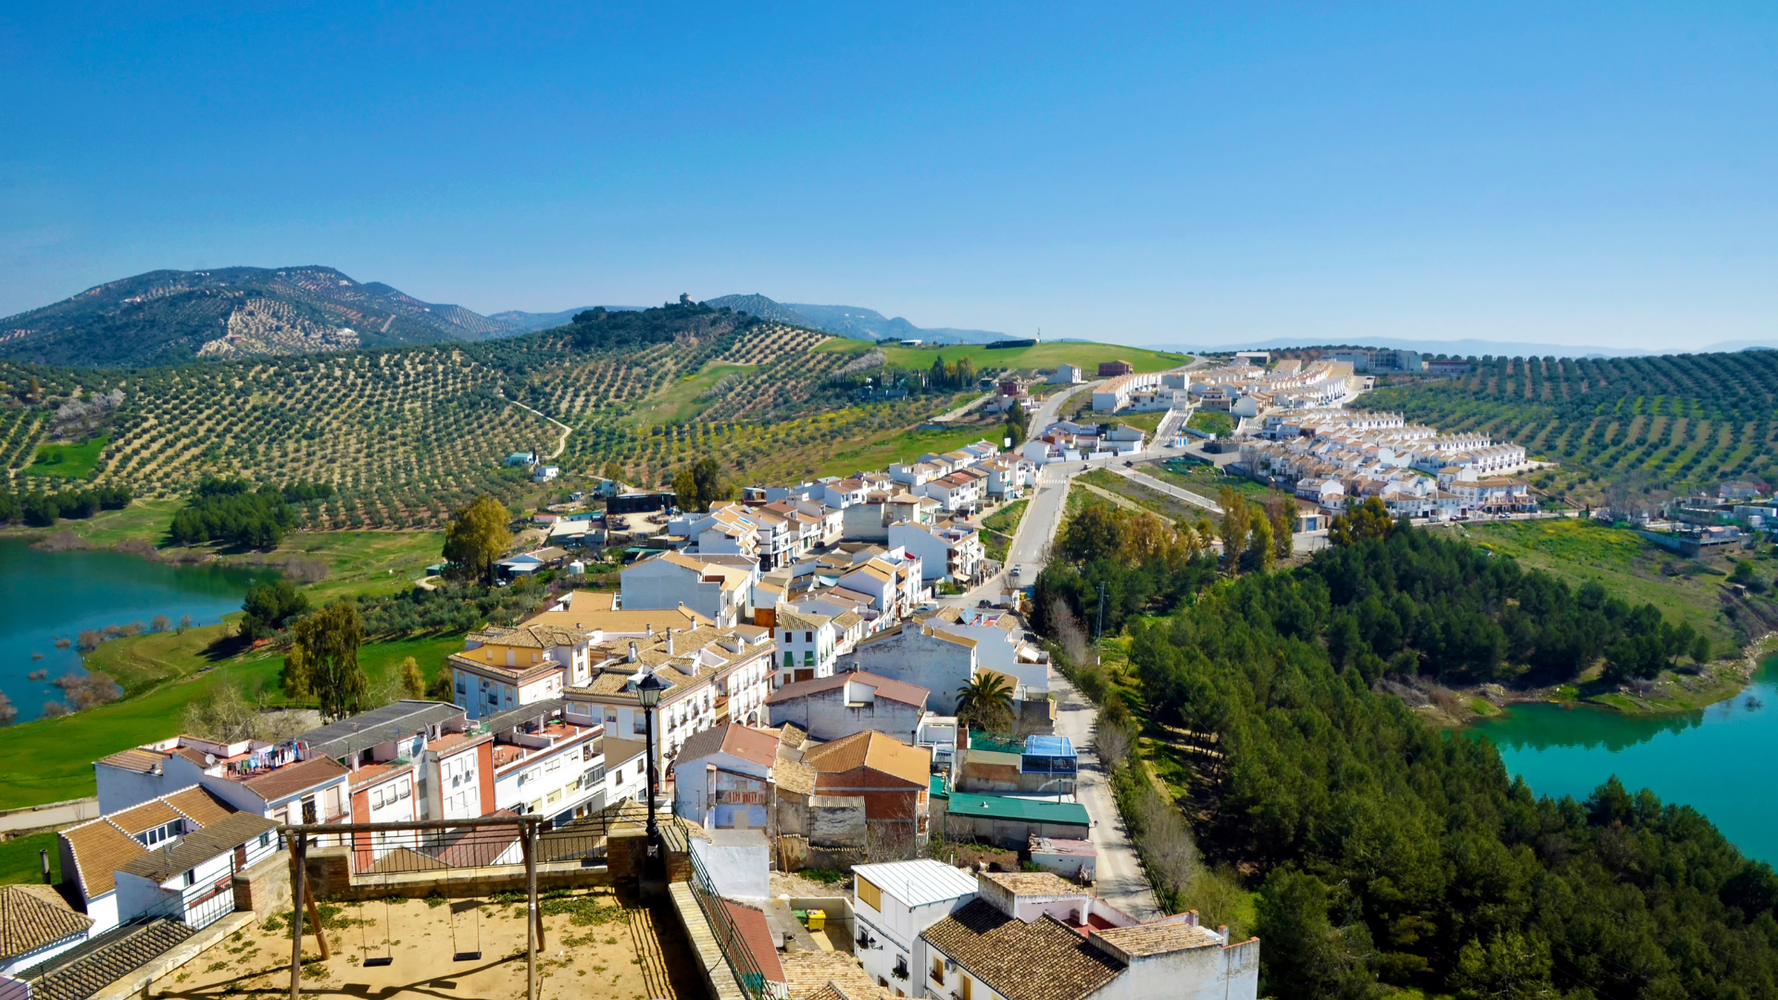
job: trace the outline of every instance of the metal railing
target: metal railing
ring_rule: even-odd
[[[523,862],[520,829],[515,825],[492,826],[480,825],[458,827],[445,825],[434,829],[350,830],[337,834],[338,842],[350,849],[354,875],[386,875],[518,864]],[[610,829],[618,823],[618,808],[613,806],[553,829],[543,829],[538,836],[538,861],[542,864],[577,861],[585,866],[605,863]],[[334,834],[323,838],[332,843]]]
[[[752,1000],[787,1000],[788,984],[767,979],[751,949],[747,945],[725,902],[695,851],[687,851],[692,875],[689,886],[736,981]]]

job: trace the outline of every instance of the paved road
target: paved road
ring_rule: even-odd
[[[1156,919],[1163,916],[1137,854],[1123,826],[1105,774],[1090,744],[1096,709],[1064,679],[1058,676],[1051,683],[1059,704],[1056,734],[1068,737],[1078,752],[1079,770],[1076,786],[1076,801],[1085,807],[1094,821],[1089,835],[1097,850],[1097,893],[1101,898],[1139,920]]]

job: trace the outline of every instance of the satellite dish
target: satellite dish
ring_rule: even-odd
[[[217,761],[217,759],[213,753],[206,752],[204,759],[206,766],[213,766]]]

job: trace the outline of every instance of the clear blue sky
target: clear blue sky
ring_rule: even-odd
[[[907,5],[300,3],[13,3],[0,10],[0,316],[50,302],[106,280],[157,268],[324,263],[433,301],[536,311],[758,291],[780,300],[866,305],[919,323],[1148,343],[1463,337],[1658,348],[1778,335],[1778,9],[1769,4],[1229,4]]]

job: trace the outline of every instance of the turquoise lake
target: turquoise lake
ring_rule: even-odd
[[[1631,792],[1646,786],[1664,802],[1690,805],[1701,812],[1747,855],[1778,865],[1778,799],[1763,766],[1778,747],[1778,656],[1764,660],[1749,687],[1737,697],[1697,712],[1658,718],[1639,718],[1588,708],[1567,709],[1543,704],[1514,706],[1507,717],[1479,723],[1473,728],[1495,742],[1510,773],[1522,776],[1538,796],[1572,796],[1580,801],[1615,773]]]
[[[64,694],[51,683],[55,678],[81,671],[81,657],[73,644],[82,630],[139,622],[146,627],[156,615],[166,615],[173,623],[190,614],[194,625],[216,624],[224,614],[239,610],[254,573],[208,565],[186,566],[166,564],[107,550],[58,552],[34,551],[26,539],[0,538],[0,688],[16,707],[18,723],[38,718],[45,703]],[[32,681],[28,675],[38,670],[47,671],[44,680]],[[57,637],[69,640],[69,648],[56,648]]]

